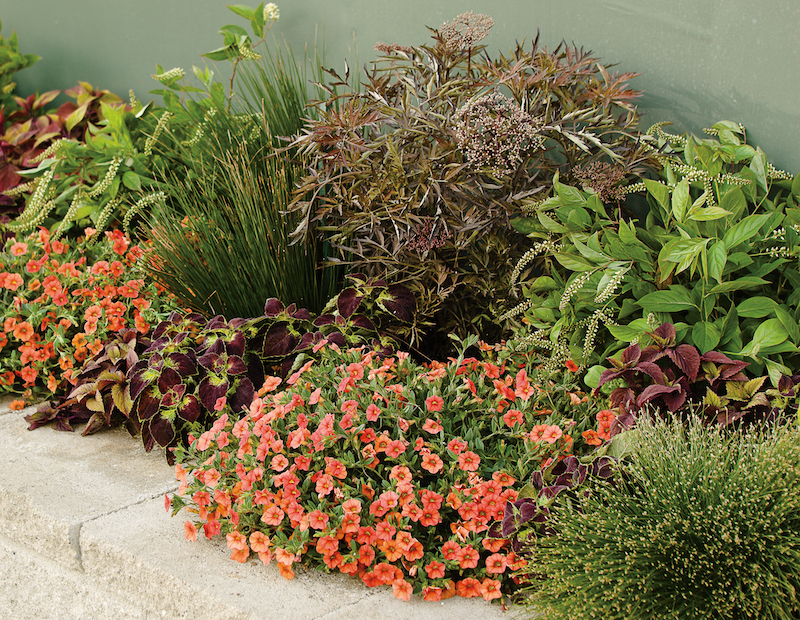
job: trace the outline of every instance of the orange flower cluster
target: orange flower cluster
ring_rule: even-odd
[[[51,240],[48,230],[41,229],[22,241],[10,240],[0,255],[0,298],[3,302],[2,331],[0,335],[0,392],[22,393],[24,401],[51,396],[67,388],[74,381],[73,376],[84,361],[101,350],[105,334],[130,327],[142,333],[149,332],[151,321],[167,313],[152,313],[152,320],[146,320],[144,314],[158,298],[160,291],[156,285],[134,276],[135,264],[143,254],[120,230],[107,232],[104,239],[92,244],[82,237],[73,247],[67,242]]]
[[[176,474],[182,485],[168,504],[175,512],[185,507],[198,518],[185,524],[186,537],[193,541],[201,529],[207,538],[225,534],[232,558],[243,563],[254,553],[265,564],[275,559],[282,574],[291,579],[294,565],[302,561],[357,576],[368,586],[391,585],[396,597],[407,600],[415,591],[430,601],[455,595],[496,599],[512,587],[511,572],[524,566],[498,529],[508,503],[519,498],[515,487],[545,460],[564,458],[572,447],[572,439],[563,430],[576,424],[571,419],[537,426],[543,414],[534,397],[542,388],[530,382],[525,368],[510,369],[504,360],[454,359],[421,367],[412,363],[404,353],[387,360],[361,348],[344,351],[323,342],[316,348],[322,359],[309,361],[285,381],[268,376],[252,405],[239,416],[225,408],[213,427],[190,440],[189,448],[176,448]],[[484,445],[480,433],[493,434],[498,443]],[[504,444],[502,453],[492,448]]]

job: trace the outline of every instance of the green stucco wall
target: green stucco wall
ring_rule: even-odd
[[[376,42],[419,44],[428,40],[425,25],[436,26],[467,10],[492,15],[496,25],[484,42],[491,51],[506,51],[516,39],[531,38],[539,28],[544,43],[553,48],[562,38],[583,47],[620,71],[642,72],[632,85],[645,93],[639,104],[646,116],[643,125],[662,120],[672,120],[679,131],[696,131],[725,118],[745,124],[751,143],[758,144],[776,165],[795,173],[800,169],[800,0],[516,0],[464,2],[460,0],[293,0],[278,3],[282,17],[272,32],[287,39],[295,50],[324,37],[327,64],[340,68],[346,56],[363,64],[375,56],[372,47]],[[150,78],[157,62],[166,68],[202,65],[201,53],[218,47],[221,41],[215,30],[225,23],[243,23],[220,0],[1,0],[0,13],[6,38],[15,28],[23,51],[44,57],[36,66],[19,74],[19,93],[70,87],[80,79],[125,96],[131,87],[142,100],[158,84]]]

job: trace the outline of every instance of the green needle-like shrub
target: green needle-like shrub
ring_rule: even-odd
[[[800,609],[800,493],[797,489],[800,467],[800,431],[796,424],[765,430],[732,433],[695,422],[689,423],[643,420],[632,435],[630,460],[623,461],[622,475],[594,490],[578,509],[560,509],[554,517],[555,536],[540,537],[530,548],[530,566],[546,577],[534,587],[533,604],[551,619],[689,619],[710,618],[774,620],[796,618]]]

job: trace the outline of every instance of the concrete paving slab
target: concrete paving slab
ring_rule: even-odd
[[[105,620],[111,618],[115,620],[154,620],[156,616],[149,614],[107,591],[97,587],[83,572],[65,569],[63,565],[48,559],[0,535],[0,620]]]
[[[29,546],[34,550],[72,569],[80,569],[79,531],[83,524],[92,519],[163,494],[178,487],[171,469],[166,464],[163,455],[156,452],[147,455],[138,441],[134,440],[122,429],[110,430],[86,437],[45,427],[28,432],[23,416],[33,411],[34,407],[0,415],[0,465],[5,473],[0,479],[0,534]]]

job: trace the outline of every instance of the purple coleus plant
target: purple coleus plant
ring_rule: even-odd
[[[629,345],[621,354],[619,359],[607,358],[614,368],[604,370],[600,376],[597,389],[612,381],[621,380],[622,385],[615,387],[610,394],[610,405],[620,410],[610,430],[612,436],[634,425],[636,412],[646,407],[660,411],[681,414],[688,413],[692,404],[694,411],[700,410],[707,420],[726,425],[738,421],[745,423],[772,418],[776,413],[773,401],[780,398],[781,402],[796,398],[794,387],[798,381],[788,377],[783,377],[779,391],[769,389],[766,376],[750,378],[744,372],[749,364],[742,360],[735,360],[720,352],[710,351],[702,354],[692,345],[676,343],[676,330],[673,324],[665,323],[649,334],[653,342],[642,349],[638,344]]]
[[[394,343],[389,326],[412,320],[415,306],[413,297],[406,288],[355,274],[348,277],[352,283],[327,305],[323,314],[315,318],[308,311],[293,304],[286,308],[277,298],[266,301],[263,317],[226,320],[219,316],[206,321],[201,315],[173,313],[154,330],[151,343],[127,374],[133,417],[139,424],[145,449],[149,451],[157,445],[168,448],[185,442],[191,432],[199,434],[210,427],[223,409],[239,412],[250,405],[268,373],[287,376],[299,354],[313,354],[314,346],[323,340],[344,347],[366,344],[381,345],[389,352]]]
[[[592,479],[610,481],[616,472],[618,460],[612,456],[592,454],[581,459],[573,455],[543,467],[533,473],[529,482],[521,491],[517,500],[507,502],[499,531],[493,533],[498,537],[510,538],[515,553],[524,553],[524,549],[538,536],[548,536],[555,533],[548,524],[551,517],[553,505],[560,494],[570,492],[574,498],[576,492],[589,493],[588,486]]]
[[[264,373],[260,359],[247,349],[248,323],[242,320],[227,322],[223,317],[215,317],[208,321],[198,314],[183,315],[175,312],[155,329],[151,346],[141,355],[139,362],[128,373],[133,410],[140,427],[145,448],[148,452],[157,444],[163,447],[175,446],[198,423],[206,425],[226,404],[237,410],[250,405],[255,395],[254,381],[263,383]]]

